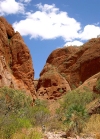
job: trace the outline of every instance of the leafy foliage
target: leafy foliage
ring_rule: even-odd
[[[75,91],[68,92],[63,98],[63,101],[59,104],[62,104],[60,106],[60,110],[64,111],[63,112],[72,105],[77,105],[75,104],[79,105],[83,105],[85,108],[86,104],[87,104],[91,102],[94,98],[94,94],[93,93],[88,91],[89,92],[85,91],[81,92],[79,90],[75,90]]]
[[[78,90],[74,90],[74,91],[69,92],[65,95],[60,103],[60,107],[57,110],[57,112],[61,120],[65,122],[63,123],[66,124],[68,130],[70,130],[75,133],[78,133],[79,134],[82,130],[84,126],[86,121],[89,117],[87,112],[86,109],[86,105],[91,102],[94,98],[94,94],[91,92],[87,90],[86,90],[82,92]]]
[[[33,108],[32,103],[32,98],[26,95],[25,92],[23,92],[19,90],[15,90],[10,88],[5,87],[0,89],[0,136],[4,139],[10,139],[13,134],[17,132],[23,128],[27,128],[31,127],[35,125],[40,125],[45,122],[46,117],[48,116],[49,112],[45,103],[39,100],[38,100]]]
[[[70,128],[75,134],[79,134],[82,130],[84,126],[85,122],[86,121],[88,117],[88,113],[87,113],[85,108],[83,107],[85,106],[79,105],[71,105],[68,109],[65,115],[66,117],[65,121],[63,122],[69,124],[67,125],[69,130]]]
[[[19,118],[21,117],[18,118],[17,116],[13,115],[9,115],[6,117],[2,117],[3,119],[0,118],[0,132],[3,137],[4,138],[8,139],[16,132],[23,128],[28,128],[32,126],[30,122],[27,118],[23,117],[25,118]]]
[[[5,88],[1,88],[0,91],[0,113],[7,115],[7,114],[11,113],[15,113],[19,114],[22,113],[23,109],[30,107],[32,103],[32,98],[28,96],[25,95],[25,92],[23,92],[19,90],[15,90],[10,88],[4,87]]]

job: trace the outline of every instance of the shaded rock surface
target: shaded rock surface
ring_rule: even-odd
[[[99,93],[96,89],[96,85],[100,77],[100,72],[98,72],[98,73],[94,75],[89,78],[82,84],[79,84],[81,85],[77,88],[76,89],[80,90],[89,89],[89,90],[94,92],[95,93]]]
[[[33,79],[34,81],[34,71],[32,63],[32,59],[30,55],[29,49],[28,48],[24,42],[24,41],[19,33],[20,32],[15,32],[11,25],[8,23],[4,17],[0,17],[0,87],[5,86],[11,87],[17,89],[25,90],[26,92],[30,94],[31,93],[34,97],[35,91],[34,84]]]
[[[64,92],[63,90],[62,92],[64,93],[60,93],[59,96],[61,96],[61,95],[69,90],[71,90],[78,87],[91,77],[96,74],[100,72],[100,38],[93,38],[83,45],[79,47],[73,46],[60,48],[53,51],[49,56],[43,69],[40,74],[40,78],[37,86],[37,90],[39,97],[41,93],[45,99],[44,93],[45,94],[47,94],[46,98],[56,98],[56,96],[57,95],[54,95],[59,93],[57,91],[59,87],[61,91],[65,86]],[[91,86],[93,90],[93,86],[91,84]],[[62,86],[63,83],[63,88]],[[66,83],[66,87],[65,85]]]

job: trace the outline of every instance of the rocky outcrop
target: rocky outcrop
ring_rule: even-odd
[[[98,73],[94,75],[89,78],[82,84],[77,88],[75,89],[83,91],[82,90],[84,91],[84,89],[87,89],[95,93],[98,93],[99,95],[99,93],[96,88],[96,85],[98,81],[100,76],[100,72],[98,72]]]
[[[55,78],[57,83],[58,81],[58,74],[60,78],[61,77],[64,82],[66,82],[67,86],[66,88],[68,88],[64,93],[71,89],[77,88],[78,87],[82,84],[88,79],[99,72],[100,72],[100,38],[93,38],[83,45],[79,47],[73,46],[68,47],[60,48],[52,52],[48,58],[44,67],[40,74],[40,78],[37,87],[37,89],[38,95],[40,91],[42,95],[43,94],[45,94],[42,92],[46,92],[43,90],[48,90],[48,87],[49,87],[49,91],[48,95],[50,99],[51,93],[53,97],[55,93],[55,92],[52,91],[53,86],[51,82],[52,82]],[[51,71],[52,76],[49,74],[51,70],[51,67],[55,67],[55,72]],[[57,88],[60,88],[61,84],[62,81],[57,84],[56,89],[57,91]],[[49,85],[50,86],[46,86],[45,87],[45,82],[48,82]],[[48,74],[48,76],[45,75]],[[57,77],[57,78],[55,77],[56,75]],[[39,90],[41,90],[42,88],[42,91]]]
[[[24,90],[28,93],[31,93],[34,97],[35,93],[34,82],[33,83],[34,77],[34,72],[32,64],[32,59],[30,55],[30,53],[27,46],[25,45],[24,41],[19,33],[14,31],[14,30],[11,25],[7,22],[5,18],[1,17],[0,18],[0,87],[5,86],[11,87],[14,88]]]
[[[57,71],[57,68],[49,64],[49,65],[44,68],[47,72],[44,73],[41,77],[38,82],[37,88],[39,88],[37,91],[38,98],[52,99],[56,99],[58,98],[67,91],[70,91],[70,87],[68,83],[64,77]]]
[[[64,94],[68,91],[72,90],[71,89],[67,80],[66,79],[66,74],[64,72],[64,67],[61,67],[61,66],[66,58],[73,54],[74,51],[78,51],[78,47],[74,49],[74,47],[69,47],[68,51],[66,48],[62,49],[60,48],[56,50],[48,57],[47,62],[42,71],[40,74],[40,78],[38,82],[37,89],[37,93],[39,98],[41,96],[43,98],[52,99],[56,99],[63,95]],[[61,71],[62,69],[62,73]]]

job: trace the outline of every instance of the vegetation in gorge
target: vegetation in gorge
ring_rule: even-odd
[[[23,92],[19,90],[15,90],[10,88],[5,87],[0,89],[0,137],[3,139],[9,139],[11,138],[13,134],[18,132],[24,128],[28,129],[29,128],[34,128],[37,124],[40,125],[45,123],[45,121],[49,114],[49,110],[47,109],[46,104],[39,100],[38,101],[33,108],[32,103],[32,98],[28,96],[26,96],[25,92]]]
[[[60,118],[65,125],[66,125],[66,129],[67,131],[71,131],[74,134],[80,134],[83,130],[86,125],[87,121],[89,120],[91,116],[89,115],[87,110],[86,107],[87,105],[98,97],[99,97],[99,96],[88,90],[81,91],[79,90],[73,90],[75,91],[68,92],[63,98],[60,102],[60,106],[57,110],[58,116],[59,114],[59,120]]]
[[[32,99],[31,97],[26,95],[24,91],[23,93],[22,91],[5,87],[0,89],[0,135],[1,139],[15,139],[15,135],[16,136],[20,139],[24,138],[27,139],[40,139],[42,138],[42,134],[39,129],[38,131],[35,127],[40,127],[41,129],[42,125],[46,125],[46,130],[50,131],[57,130],[71,131],[74,134],[86,133],[90,131],[98,131],[98,128],[96,128],[98,122],[99,125],[100,121],[100,114],[96,115],[95,114],[91,116],[88,113],[87,109],[87,105],[91,102],[100,97],[100,95],[94,93],[86,89],[84,91],[74,90],[69,92],[65,95],[64,95],[60,101],[60,105],[58,109],[55,109],[56,113],[52,114],[51,114],[48,106],[48,102],[47,102],[43,100],[36,99],[34,105],[33,104]],[[26,133],[22,133],[23,129],[25,129]],[[97,121],[96,123],[94,122]]]

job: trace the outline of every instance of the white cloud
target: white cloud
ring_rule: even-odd
[[[22,3],[18,2],[17,2],[14,0],[1,0],[0,3],[0,15],[10,14],[23,13],[24,11],[24,5]]]
[[[98,34],[100,34],[100,27],[95,25],[87,25],[83,28],[85,29],[80,33],[79,34],[79,38],[82,40],[88,40],[88,39],[97,37]]]
[[[70,18],[67,13],[67,12],[60,11],[58,8],[56,8],[54,4],[50,5],[46,4],[45,5],[39,4],[37,5],[36,5],[39,9],[39,10],[33,13],[28,12],[27,15],[26,19],[20,21],[13,24],[13,27],[23,35],[30,35],[32,39],[33,38],[37,38],[39,37],[43,39],[54,39],[58,37],[62,37],[65,40],[71,40],[78,36],[78,31],[79,31],[81,27],[80,28],[80,23],[75,20],[74,18]]]
[[[20,0],[20,2],[30,3],[32,1],[30,0]]]
[[[75,43],[81,45],[79,42],[80,41],[75,41],[75,39],[86,40],[91,39],[89,38],[97,37],[98,34],[100,34],[100,27],[96,25],[87,25],[83,28],[81,27],[81,23],[80,23],[73,18],[69,17],[67,13],[68,12],[60,11],[59,8],[56,8],[55,4],[50,5],[46,4],[43,5],[40,3],[35,6],[39,9],[37,11],[33,12],[27,12],[26,14],[26,18],[23,20],[18,21],[20,22],[15,22],[13,25],[13,26],[15,30],[20,32],[21,34],[22,35],[27,36],[25,35],[30,35],[30,38],[34,38],[49,39],[54,39],[58,37],[62,37],[63,38],[65,42],[69,42],[67,44],[71,43]]]
[[[56,9],[55,4],[50,5],[46,4],[44,4],[44,6],[40,3],[35,6],[40,10],[44,12],[55,12],[59,11],[59,8],[57,8]]]
[[[63,46],[76,46],[74,45],[79,46],[83,45],[83,42],[79,41],[70,41],[72,42],[68,42]]]

